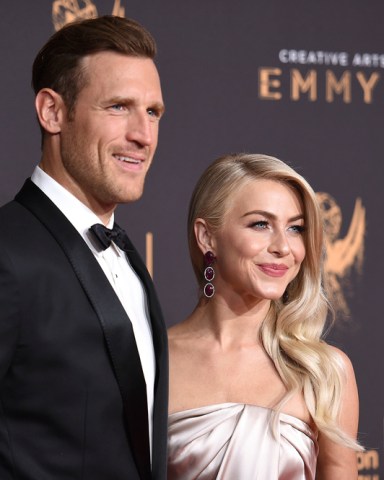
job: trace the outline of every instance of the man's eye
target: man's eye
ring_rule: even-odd
[[[154,118],[159,119],[161,115],[159,110],[157,109],[152,108],[147,110],[148,115]]]
[[[117,111],[122,111],[124,108],[125,107],[121,104],[115,104],[110,107],[110,108]]]

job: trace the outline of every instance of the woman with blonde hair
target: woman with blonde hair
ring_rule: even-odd
[[[200,288],[198,304],[189,318],[169,329],[170,367],[170,399],[168,479],[281,480],[357,480],[356,450],[362,450],[356,440],[358,420],[358,394],[352,365],[346,355],[323,340],[327,319],[328,305],[323,289],[323,231],[321,214],[314,192],[305,179],[280,160],[260,154],[235,154],[219,158],[204,172],[195,188],[190,205],[188,227],[190,255]]]

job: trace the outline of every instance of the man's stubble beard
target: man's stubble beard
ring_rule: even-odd
[[[86,197],[91,196],[98,201],[99,204],[114,205],[133,202],[141,198],[143,191],[147,171],[135,179],[131,179],[130,185],[123,185],[125,183],[116,181],[108,171],[107,161],[100,163],[100,159],[97,149],[94,151],[88,150],[83,156],[80,152],[84,152],[84,145],[77,142],[77,135],[67,135],[68,141],[62,142],[61,155],[63,166],[70,181],[75,190]],[[113,170],[113,160],[109,168]],[[107,155],[107,151],[103,154]]]

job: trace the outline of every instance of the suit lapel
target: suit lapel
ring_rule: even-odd
[[[141,280],[146,290],[151,321],[154,346],[156,357],[156,375],[154,391],[155,399],[154,403],[153,426],[152,472],[153,478],[166,478],[167,439],[168,399],[168,342],[165,324],[162,316],[161,309],[153,283],[148,271],[139,254],[130,240],[126,252],[127,256],[132,266]]]
[[[65,253],[96,313],[102,328],[116,378],[119,385],[123,400],[128,435],[132,446],[132,450],[141,479],[151,479],[149,455],[148,420],[145,381],[131,323],[126,313],[109,282],[86,244],[67,219],[42,191],[28,179],[24,186],[15,199],[29,210],[41,221],[56,240]],[[138,263],[136,257],[132,263]]]
[[[146,291],[150,313],[151,322],[153,331],[153,339],[155,347],[156,356],[158,357],[163,355],[167,355],[167,348],[164,321],[161,314],[161,308],[153,284],[152,280],[145,265],[136,249],[130,240],[128,239],[128,247],[126,254],[130,263],[138,275]]]

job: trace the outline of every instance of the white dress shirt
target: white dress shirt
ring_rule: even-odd
[[[67,218],[82,237],[94,255],[115,291],[131,321],[146,383],[150,448],[152,458],[152,424],[154,395],[155,361],[152,334],[145,291],[138,276],[131,266],[125,253],[113,243],[105,251],[99,251],[89,231],[90,227],[96,223],[102,223],[96,214],[41,169],[37,165],[30,179],[42,190]],[[112,228],[114,223],[113,213],[106,227]]]

